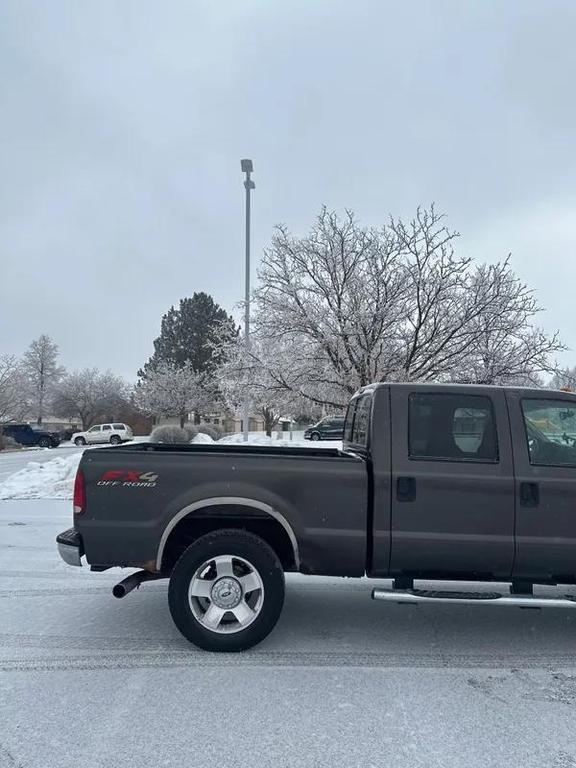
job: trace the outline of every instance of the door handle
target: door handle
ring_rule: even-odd
[[[529,507],[537,507],[539,503],[539,487],[538,483],[532,482],[522,482],[520,485],[520,502],[522,506]]]
[[[414,501],[416,497],[416,481],[414,477],[402,477],[400,475],[397,479],[396,489],[397,501],[406,502]]]

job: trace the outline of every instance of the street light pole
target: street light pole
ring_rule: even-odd
[[[255,184],[251,179],[251,174],[253,170],[252,160],[248,159],[241,159],[241,168],[245,175],[244,185],[246,192],[245,246],[245,315],[244,319],[245,341],[245,347],[247,353],[250,347],[250,191],[255,188]],[[246,395],[243,405],[243,427],[244,441],[247,442],[249,437],[250,400]]]

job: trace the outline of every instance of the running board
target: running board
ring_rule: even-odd
[[[576,597],[568,596],[557,598],[544,598],[527,595],[505,595],[494,592],[483,593],[479,592],[471,593],[427,590],[395,590],[374,588],[372,592],[372,598],[400,604],[430,604],[435,603],[465,605],[477,604],[520,607],[521,608],[576,608]]]

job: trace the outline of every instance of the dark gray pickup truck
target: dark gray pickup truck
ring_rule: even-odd
[[[576,395],[543,390],[460,385],[378,384],[363,388],[352,398],[347,413],[342,450],[319,448],[281,448],[233,445],[168,445],[145,443],[85,451],[79,467],[74,492],[74,527],[56,537],[60,553],[67,563],[80,566],[83,555],[95,572],[118,566],[142,569],[113,587],[118,598],[148,579],[169,578],[169,606],[176,625],[191,642],[208,650],[238,651],[256,644],[270,632],[280,615],[284,597],[284,572],[353,577],[393,578],[392,589],[374,588],[375,598],[400,602],[438,602],[565,607],[576,607],[574,599],[536,597],[533,584],[576,584]],[[509,591],[425,589],[414,588],[414,579],[509,583]]]

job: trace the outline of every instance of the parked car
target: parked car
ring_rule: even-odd
[[[78,427],[76,426],[74,427],[66,427],[60,430],[59,433],[62,441],[71,441],[74,434],[78,432]]]
[[[89,430],[74,433],[70,439],[78,446],[82,445],[100,443],[109,443],[115,445],[132,440],[133,436],[132,429],[127,425],[123,423],[106,423],[92,426]]]
[[[323,440],[343,440],[345,416],[329,416],[324,418],[314,425],[307,428],[304,433],[304,439],[316,441]]]
[[[398,383],[366,386],[352,398],[346,417],[343,449],[260,446],[140,444],[85,453],[79,465],[74,494],[74,526],[57,537],[60,554],[67,563],[80,566],[82,555],[98,571],[118,566],[143,568],[114,586],[113,595],[121,597],[145,580],[169,578],[168,605],[176,625],[187,639],[206,650],[237,651],[253,646],[271,632],[283,608],[285,571],[316,575],[394,579],[393,588],[375,588],[373,598],[399,603],[576,608],[576,599],[533,595],[533,584],[576,584],[576,394],[535,389]],[[418,589],[413,579],[460,582],[456,590],[441,586]],[[479,589],[461,582],[509,582],[506,596],[499,588]]]
[[[47,430],[35,425],[31,425],[27,424],[4,424],[3,429],[4,435],[9,436],[21,445],[28,447],[37,446],[45,448],[52,448],[57,447],[60,443],[60,436],[58,432]]]

